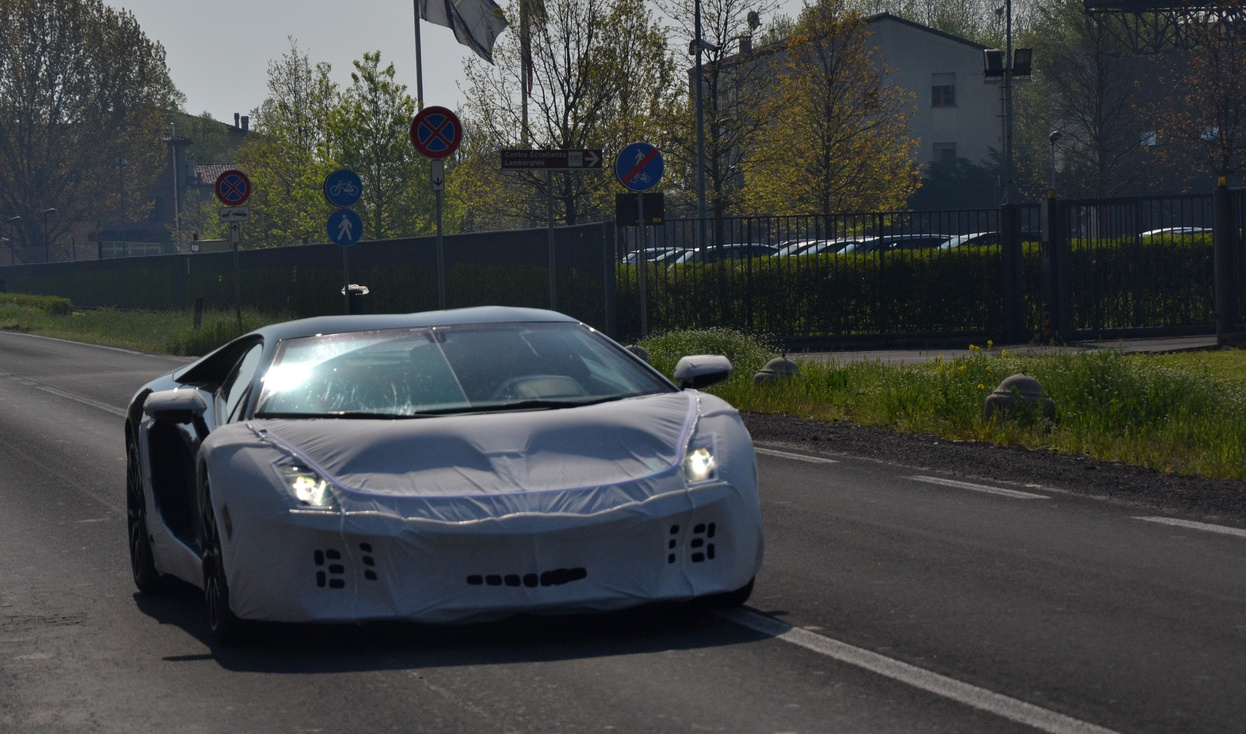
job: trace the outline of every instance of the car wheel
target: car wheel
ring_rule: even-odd
[[[163,591],[164,580],[155,567],[154,562],[154,555],[149,536],[146,518],[146,507],[142,484],[139,454],[135,441],[127,439],[127,522],[132,578],[139,592],[145,594],[157,594]]]
[[[734,591],[717,594],[703,598],[706,605],[714,609],[723,609],[732,608],[744,605],[751,596],[754,588],[755,578],[749,581],[746,585]]]
[[[203,547],[203,566],[204,592],[209,630],[218,643],[228,645],[241,641],[245,635],[245,624],[231,611],[229,590],[222,558],[220,538],[211,502],[207,479],[203,477],[200,494]]]

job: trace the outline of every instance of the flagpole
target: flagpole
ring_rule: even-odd
[[[419,5],[421,0],[413,0],[414,18],[414,36],[415,42],[417,109],[422,109],[424,105],[423,85],[422,76],[422,59],[420,23],[421,18]]]
[[[521,71],[521,92],[522,126],[521,130],[522,140],[522,147],[527,147],[529,143],[528,104],[529,93],[528,88],[528,82],[531,71],[531,41],[528,28],[528,12],[529,0],[520,0]]]

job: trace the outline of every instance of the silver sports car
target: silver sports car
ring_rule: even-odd
[[[654,601],[705,599],[730,605],[746,601],[764,554],[755,453],[738,413],[723,400],[697,390],[728,377],[732,367],[724,357],[701,355],[680,360],[673,384],[635,355],[581,322],[550,311],[490,307],[404,315],[323,317],[277,324],[254,331],[138,390],[127,414],[129,544],[134,582],[142,593],[156,593],[170,575],[204,589],[210,629],[222,642],[237,637],[247,621],[336,622],[395,619],[435,622],[471,621],[514,614],[612,610]]]

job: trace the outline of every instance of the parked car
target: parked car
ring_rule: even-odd
[[[753,445],[736,409],[700,389],[729,377],[732,365],[722,356],[687,356],[675,367],[675,383],[594,329],[559,313],[529,309],[486,307],[399,315],[319,317],[271,325],[242,336],[200,359],[155,379],[137,391],[126,414],[128,532],[133,580],[141,593],[157,593],[167,575],[204,589],[210,631],[223,642],[235,639],[249,619],[288,622],[356,622],[379,619],[455,622],[526,613],[613,610],[661,600],[742,604],[762,561],[763,540]]]
[[[685,252],[687,248],[668,246],[663,247],[653,247],[645,248],[645,258],[651,264],[663,264]],[[626,254],[623,258],[622,262],[629,265],[635,265],[639,263],[639,251],[634,251]]]
[[[1207,227],[1181,226],[1176,227],[1169,227],[1149,230],[1139,233],[1139,238],[1158,237],[1167,237],[1200,234],[1210,234],[1213,230]]]
[[[824,241],[816,239],[804,239],[800,240],[790,240],[782,242],[777,246],[777,254],[780,256],[793,256],[799,254],[803,254],[804,251]]]
[[[670,261],[672,265],[691,263],[712,263],[720,261],[742,260],[750,258],[756,258],[773,256],[778,254],[778,248],[769,245],[750,243],[731,243],[718,246],[708,246],[686,251]]]
[[[842,254],[859,254],[875,252],[879,250],[906,250],[929,249],[937,248],[949,240],[952,236],[944,234],[897,234],[880,237],[874,236],[857,239],[847,243],[838,252]]]
[[[980,246],[992,246],[1000,244],[1000,233],[996,231],[986,231],[956,236],[951,238],[939,246],[939,250],[949,250],[961,247]],[[1025,230],[1021,232],[1021,242],[1037,242],[1042,240],[1042,232]]]

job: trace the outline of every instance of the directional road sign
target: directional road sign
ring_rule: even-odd
[[[327,222],[327,232],[330,240],[343,247],[348,247],[356,243],[362,235],[363,224],[361,219],[357,213],[350,209],[343,208],[337,210],[330,215]]]
[[[615,162],[615,172],[620,183],[632,191],[641,192],[649,190],[659,183],[664,171],[664,160],[659,150],[651,144],[640,142],[627,145],[618,155]]]
[[[221,203],[229,207],[241,206],[247,199],[251,192],[251,184],[247,176],[239,171],[230,169],[220,174],[215,183],[215,192]]]
[[[527,150],[505,149],[501,151],[501,169],[506,170],[578,170],[593,169],[598,170],[602,168],[602,153],[601,149],[563,150]]]
[[[352,206],[359,200],[362,190],[361,178],[354,172],[348,169],[338,169],[326,176],[323,188],[324,194],[329,203],[339,208]]]
[[[431,106],[423,109],[414,116],[410,129],[410,136],[416,151],[429,158],[445,158],[454,153],[461,143],[463,134],[462,126],[456,115],[449,109],[438,106]]]

